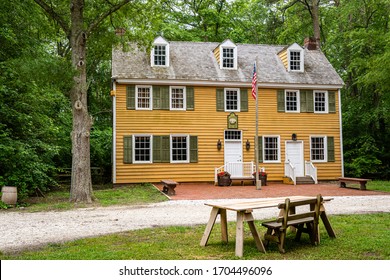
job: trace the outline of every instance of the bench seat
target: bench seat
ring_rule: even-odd
[[[366,190],[366,184],[369,180],[370,179],[359,178],[341,177],[339,178],[340,186],[341,187],[346,187],[346,183],[359,183],[360,185],[360,190]]]
[[[323,200],[322,196],[319,195],[315,198],[307,199],[295,202],[291,202],[289,198],[286,198],[285,202],[277,205],[281,212],[281,215],[275,220],[261,223],[268,229],[264,236],[266,248],[268,246],[270,241],[277,242],[280,253],[285,253],[284,247],[287,230],[290,226],[294,226],[297,230],[295,239],[299,241],[302,233],[308,233],[312,244],[317,245],[319,242],[319,236],[318,227],[321,204]],[[309,208],[304,212],[296,214],[296,207],[303,206]]]

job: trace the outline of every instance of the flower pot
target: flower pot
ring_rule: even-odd
[[[2,190],[2,196],[1,200],[6,204],[11,205],[15,205],[17,201],[17,187],[11,186],[3,186],[1,192]]]
[[[223,176],[219,176],[218,179],[218,185],[221,186],[230,186],[231,184],[231,180],[229,175],[225,175]]]

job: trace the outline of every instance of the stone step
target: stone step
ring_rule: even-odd
[[[296,177],[296,184],[313,184],[315,183],[313,179],[309,176],[304,176],[306,177]]]

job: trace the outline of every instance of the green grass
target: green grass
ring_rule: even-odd
[[[127,185],[119,187],[112,187],[112,185],[107,185],[94,190],[95,201],[91,204],[87,204],[79,203],[75,204],[69,202],[69,187],[63,188],[57,191],[50,192],[44,195],[46,197],[33,197],[26,199],[23,203],[25,211],[38,212],[36,211],[65,210],[69,210],[74,208],[91,207],[102,207],[118,205],[135,205],[159,202],[168,200],[168,198],[164,195],[151,184],[138,184],[136,185]],[[16,211],[19,208],[15,208]]]
[[[380,181],[372,180],[374,181],[369,181],[366,186],[368,190],[373,190],[386,192],[390,192],[390,181]]]
[[[179,226],[138,230],[92,238],[87,238],[61,244],[51,244],[37,250],[25,251],[14,254],[0,254],[0,259],[9,260],[184,260],[236,260],[234,239],[235,231],[235,223],[229,223],[229,240],[228,244],[221,243],[219,226],[214,227],[207,246],[203,248],[199,245],[205,226],[183,227]],[[300,242],[294,242],[292,233],[288,235],[285,254],[279,254],[276,244],[270,244],[266,254],[257,251],[252,237],[248,228],[245,229],[244,259],[255,260],[259,259],[276,260],[390,260],[390,213],[379,213],[375,214],[353,215],[336,215],[328,217],[336,233],[337,239],[329,238],[321,223],[320,231],[321,235],[321,244],[313,247],[304,233]],[[265,231],[258,221],[257,225],[262,235]]]

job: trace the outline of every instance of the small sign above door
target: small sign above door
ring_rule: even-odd
[[[227,128],[230,129],[238,129],[238,116],[233,112],[231,112],[227,117]]]

